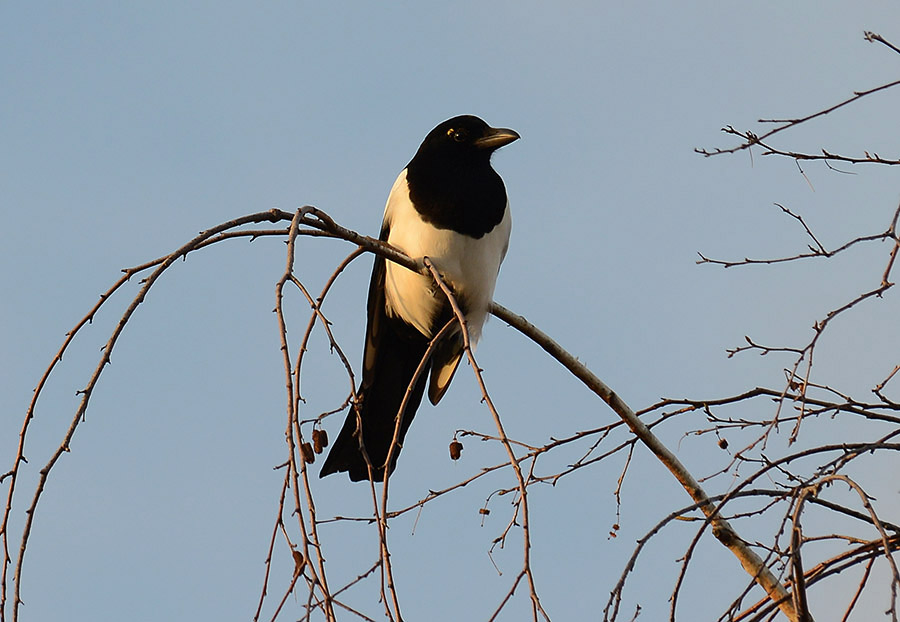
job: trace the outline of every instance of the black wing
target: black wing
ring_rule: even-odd
[[[363,377],[355,400],[339,434],[327,457],[320,473],[320,477],[337,472],[348,472],[352,481],[369,480],[369,472],[357,432],[362,423],[362,439],[373,468],[374,481],[383,480],[385,465],[395,433],[397,415],[411,381],[428,348],[429,340],[401,318],[388,316],[385,299],[385,258],[376,255],[369,290],[367,307],[368,317],[363,360]],[[431,364],[427,361],[424,369],[413,387],[403,414],[395,449],[389,467],[389,472],[393,472],[405,436],[422,398]],[[384,224],[379,238],[386,242],[389,232],[389,226]]]

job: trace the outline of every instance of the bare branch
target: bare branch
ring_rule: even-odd
[[[784,131],[829,114],[856,102],[865,97],[888,90],[900,84],[900,79],[876,87],[861,91],[855,91],[851,97],[814,113],[801,117],[782,119],[759,119],[758,123],[777,124],[777,127],[759,135],[749,130],[739,130],[730,125],[721,128],[723,132],[741,139],[740,144],[729,148],[695,148],[695,152],[706,157],[724,154],[730,154],[760,146],[763,150],[762,155],[778,155],[791,158],[796,161],[805,160],[830,162],[842,162],[855,164],[870,163],[889,165],[900,165],[900,159],[892,158],[884,158],[875,153],[864,152],[864,156],[844,156],[822,149],[820,153],[808,153],[779,149],[765,141],[770,138]],[[863,34],[866,41],[879,42],[895,51],[899,49],[879,35],[868,31]]]
[[[789,620],[798,621],[797,615],[788,597],[788,593],[762,560],[735,532],[729,523],[719,515],[716,508],[700,485],[674,454],[669,451],[618,395],[584,366],[545,334],[521,317],[495,303],[492,308],[492,313],[526,335],[562,364],[610,406],[640,440],[670,471],[707,517],[713,528],[713,535],[738,558],[745,570],[769,595],[771,599],[780,601],[779,607]]]

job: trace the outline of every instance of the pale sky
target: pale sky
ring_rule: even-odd
[[[313,204],[350,229],[376,236],[391,183],[433,125],[458,114],[476,114],[523,137],[493,157],[507,187],[514,221],[511,245],[497,285],[496,300],[537,324],[594,370],[636,410],[667,397],[719,398],[757,386],[783,387],[784,358],[725,355],[748,334],[770,344],[803,344],[815,320],[880,279],[883,251],[873,248],[833,262],[731,270],[696,265],[697,252],[728,259],[792,254],[806,249],[802,230],[774,206],[775,201],[801,212],[827,246],[884,229],[898,201],[897,168],[854,167],[848,176],[815,164],[746,154],[703,159],[692,149],[734,144],[718,130],[727,123],[758,132],[757,118],[803,116],[898,77],[899,55],[862,39],[868,29],[900,44],[900,5],[884,2],[804,2],[648,2],[264,3],[3,3],[0,9],[0,196],[4,217],[0,280],[0,472],[7,472],[32,390],[69,331],[125,268],[165,255],[205,228],[248,213]],[[285,399],[273,294],[286,262],[282,240],[230,241],[191,255],[164,275],[127,326],[70,447],[49,477],[25,560],[20,620],[248,620],[257,607],[283,474]],[[614,493],[624,454],[532,492],[534,570],[544,607],[553,620],[597,620],[637,538],[690,498],[642,448],[630,465],[617,518]],[[488,518],[477,513],[493,490],[514,485],[508,469],[392,522],[390,542],[403,613],[408,620],[488,620],[521,565],[521,536],[514,530],[504,550],[487,553],[512,516],[507,498],[492,498]],[[493,318],[476,353],[509,435],[534,445],[612,422],[615,414],[518,333]],[[450,462],[446,448],[458,428],[494,432],[469,369],[462,367],[441,406],[422,405],[391,483],[391,505],[398,509],[504,459],[501,446],[467,439],[461,461]],[[134,282],[82,332],[51,379],[32,422],[10,528],[15,549],[39,470],[61,440],[106,340],[139,286]],[[865,396],[898,362],[894,291],[836,326],[817,354],[816,378]],[[890,92],[780,138],[785,148],[897,154],[899,93]],[[676,525],[659,534],[641,558],[622,607],[625,620],[639,602],[646,620],[666,620],[670,592],[695,525]],[[679,620],[715,619],[747,580],[735,558],[711,538],[698,550],[679,601]],[[365,321],[365,299],[371,257],[352,264],[324,307],[342,347],[358,370]],[[378,557],[372,525],[324,524],[330,580],[337,584],[363,573]],[[304,383],[306,419],[337,406],[345,395],[347,379],[319,333]],[[658,433],[698,477],[718,471],[728,460],[711,436],[683,437],[706,424],[700,414],[663,425]],[[320,518],[369,514],[369,489],[336,476],[314,481]],[[351,247],[341,242],[305,239],[297,253],[297,274],[315,292]],[[282,544],[263,618],[269,619],[292,572]],[[347,599],[376,620],[383,616],[374,581]],[[292,295],[289,337],[299,339],[308,318],[308,305]],[[813,592],[820,620],[850,596],[836,590]],[[580,457],[591,441],[539,463],[546,474]],[[878,615],[889,605],[883,580],[857,619]],[[895,481],[874,493],[888,516],[900,512]],[[521,589],[500,620],[528,619],[528,594]],[[279,620],[302,619],[306,590],[289,599]],[[822,424],[816,431],[831,441],[853,437],[852,428]],[[747,539],[766,539],[769,527],[747,522]],[[708,483],[712,495],[729,490],[727,476]],[[343,414],[326,420],[334,439]]]

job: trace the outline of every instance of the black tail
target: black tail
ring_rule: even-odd
[[[335,472],[348,472],[352,481],[369,480],[369,473],[367,463],[361,451],[357,428],[357,412],[362,424],[362,436],[366,452],[372,465],[374,482],[383,480],[385,465],[394,435],[397,415],[408,387],[428,347],[429,340],[398,319],[382,317],[383,322],[374,351],[375,360],[366,368],[356,402],[349,412],[342,428],[328,455],[320,473],[320,478]],[[406,434],[421,401],[431,365],[429,360],[411,391],[400,425],[397,445],[394,449],[388,473],[393,472]]]

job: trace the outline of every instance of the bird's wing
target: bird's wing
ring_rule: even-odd
[[[373,467],[373,476],[377,482],[384,478],[384,468],[393,471],[406,433],[420,403],[427,381],[430,366],[425,367],[417,382],[412,386],[397,437],[397,444],[389,464],[387,460],[395,436],[396,418],[415,372],[427,349],[429,340],[401,317],[390,314],[387,307],[386,283],[387,279],[387,260],[377,254],[374,260],[367,301],[367,323],[363,357],[362,379],[359,386],[354,406],[349,413],[320,473],[320,477],[339,471],[347,471],[352,481],[369,479],[368,465],[360,449],[357,415],[362,425],[362,436],[366,450]],[[395,213],[389,198],[379,239],[388,242]],[[402,173],[395,186],[406,180]]]
[[[379,255],[375,255],[374,263],[369,288],[367,306],[367,323],[363,362],[363,376],[360,389],[370,388],[374,380],[375,369],[378,358],[377,351],[385,326],[386,316],[385,293],[385,259]],[[379,240],[386,242],[390,232],[390,225],[386,217],[383,223]]]

